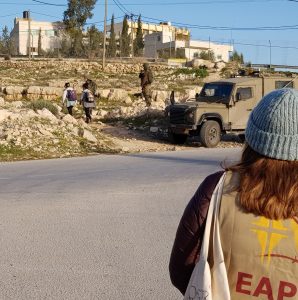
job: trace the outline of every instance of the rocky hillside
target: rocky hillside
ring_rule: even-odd
[[[169,101],[169,96],[172,90],[176,91],[176,100],[184,102],[193,97],[200,90],[203,82],[195,73],[187,72],[165,65],[151,65],[155,78],[153,86],[153,104],[149,109],[145,107],[140,91],[138,74],[141,69],[141,63],[129,64],[108,64],[104,73],[99,62],[73,61],[0,61],[0,123],[1,127],[0,136],[0,159],[5,160],[62,157],[100,153],[112,153],[150,151],[184,149],[169,144],[166,138],[166,128],[164,110]],[[96,81],[100,98],[94,111],[92,124],[85,124],[82,108],[78,105],[74,108],[74,117],[68,115],[66,110],[61,104],[61,99],[64,83],[68,81],[75,85],[79,94],[82,84],[87,77]],[[213,79],[220,78],[214,64],[209,67],[209,74]]]

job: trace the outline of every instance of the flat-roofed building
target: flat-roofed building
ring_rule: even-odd
[[[36,21],[30,18],[29,13],[25,11],[23,14],[23,18],[15,18],[14,23],[14,27],[11,33],[11,37],[14,45],[14,50],[16,55],[29,55],[29,49],[32,56],[33,55],[38,55],[38,50],[39,38],[40,40],[40,45],[42,50],[47,51],[53,51],[57,49],[61,48],[61,43],[60,32],[64,30],[64,26],[62,22],[52,22]]]
[[[157,32],[149,34],[144,37],[144,56],[148,58],[158,58],[160,53],[165,52],[171,57],[175,57],[176,54],[179,50],[179,54],[189,60],[199,57],[201,52],[206,52],[211,51],[214,53],[214,57],[216,61],[229,61],[230,55],[233,51],[233,45],[222,44],[206,41],[195,40],[185,39],[184,40],[178,37],[170,31],[165,28],[162,32]]]
[[[190,31],[186,28],[181,28],[173,26],[172,26],[170,22],[167,22],[156,24],[142,22],[142,28],[143,36],[154,33],[159,32],[167,31],[171,32],[179,39],[181,39],[188,40],[190,36]],[[138,26],[138,22],[128,20],[128,34],[129,34],[133,31],[134,36],[135,38],[136,34]],[[114,31],[117,37],[121,35],[123,23],[124,22],[114,23]],[[107,27],[107,31],[111,31],[111,27],[109,24]]]

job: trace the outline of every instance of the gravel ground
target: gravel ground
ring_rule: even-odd
[[[166,133],[163,131],[159,131],[155,133],[150,132],[142,130],[135,129],[130,129],[122,125],[95,124],[91,125],[98,128],[101,132],[109,137],[118,148],[125,152],[133,153],[138,152],[146,152],[169,151],[190,150],[190,149],[202,147],[201,143],[197,137],[190,137],[184,145],[173,145],[168,141]],[[216,148],[230,148],[241,147],[243,144],[236,135],[223,135],[222,140]]]

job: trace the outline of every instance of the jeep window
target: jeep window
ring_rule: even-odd
[[[243,100],[249,99],[252,98],[253,94],[252,96],[252,88],[250,87],[246,87],[248,88],[238,88],[236,92],[236,99]]]
[[[233,84],[224,84],[210,83],[206,83],[204,86],[202,91],[197,99],[198,101],[211,102],[216,102],[227,103],[231,94],[233,88]]]
[[[287,88],[291,88],[295,87],[293,85],[293,81],[275,81],[275,88],[277,89],[281,89],[287,87]]]

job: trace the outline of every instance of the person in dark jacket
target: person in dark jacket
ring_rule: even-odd
[[[298,250],[298,98],[298,91],[293,89],[282,89],[271,92],[262,99],[250,115],[245,134],[246,140],[240,163],[225,168],[226,174],[224,188],[221,199],[219,217],[220,236],[229,283],[231,300],[260,299],[298,299],[298,264],[295,263]],[[210,175],[206,178],[186,207],[178,227],[170,259],[169,268],[172,283],[184,296],[194,267],[199,258],[209,204],[213,192],[224,171]],[[209,261],[212,265],[212,256]]]
[[[98,96],[97,91],[97,86],[96,82],[89,78],[87,78],[85,83],[88,84],[89,89],[95,98],[96,97]]]
[[[144,63],[143,66],[143,70],[140,72],[139,77],[141,80],[141,85],[143,97],[145,98],[145,101],[148,108],[151,105],[152,101],[152,94],[151,85],[153,81],[153,75],[148,63]]]

